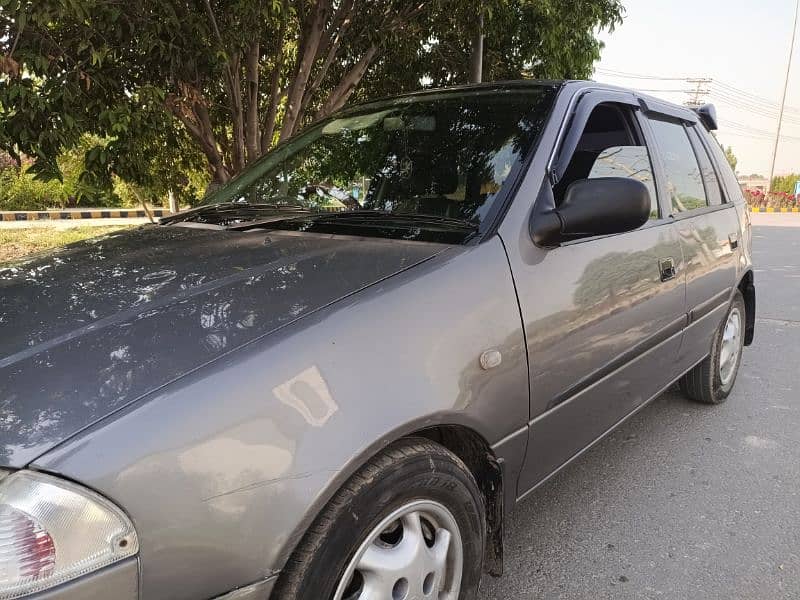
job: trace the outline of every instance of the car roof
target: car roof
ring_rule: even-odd
[[[522,79],[518,80],[508,80],[484,83],[431,88],[384,97],[350,106],[337,114],[346,114],[353,112],[359,112],[365,108],[399,99],[425,98],[426,96],[442,94],[487,91],[504,91],[548,87],[564,91],[570,95],[575,95],[590,90],[602,90],[629,93],[644,101],[645,108],[657,110],[667,108],[668,112],[693,121],[697,121],[697,113],[690,108],[648,95],[629,88],[588,80],[576,80],[562,79],[558,80],[540,79]]]

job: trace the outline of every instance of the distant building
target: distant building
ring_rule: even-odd
[[[757,177],[739,176],[738,179],[739,183],[743,190],[758,191],[766,193],[768,188],[768,179],[764,177]]]

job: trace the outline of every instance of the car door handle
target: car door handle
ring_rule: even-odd
[[[739,243],[738,234],[736,233],[731,233],[728,237],[729,243],[730,245],[730,249],[733,250],[737,248]]]
[[[673,258],[669,257],[665,258],[659,259],[659,264],[660,278],[662,282],[666,282],[675,278],[677,274]]]

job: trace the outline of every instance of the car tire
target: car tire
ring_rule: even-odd
[[[402,598],[440,598],[436,590],[449,591],[455,600],[473,600],[476,596],[482,571],[486,534],[486,515],[483,498],[473,475],[457,456],[442,446],[423,438],[410,438],[391,445],[373,458],[345,483],[312,524],[282,571],[271,598],[283,600],[364,600]],[[414,554],[411,567],[405,557]]]
[[[682,377],[679,381],[679,386],[684,395],[694,401],[709,404],[719,404],[725,401],[733,388],[742,358],[746,318],[746,309],[742,293],[737,289],[726,314],[714,336],[709,356]]]

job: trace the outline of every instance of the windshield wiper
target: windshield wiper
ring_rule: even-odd
[[[390,226],[394,225],[402,227],[416,226],[428,228],[432,227],[453,230],[477,231],[479,227],[477,223],[464,219],[435,215],[412,213],[398,213],[364,210],[366,211],[350,211],[317,215],[310,217],[317,223],[344,223],[356,225],[361,224],[372,226],[380,225],[385,226]]]

